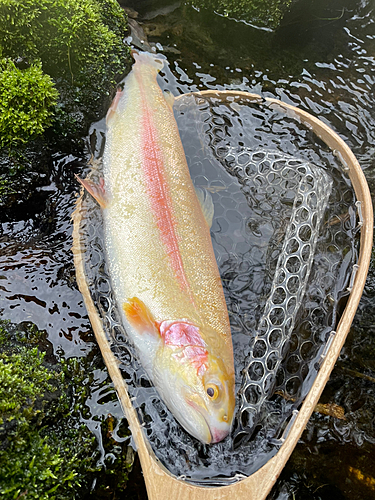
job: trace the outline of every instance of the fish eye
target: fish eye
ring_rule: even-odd
[[[208,384],[206,387],[206,392],[210,399],[212,400],[216,400],[219,395],[219,388],[214,384]]]

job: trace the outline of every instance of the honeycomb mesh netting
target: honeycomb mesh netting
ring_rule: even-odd
[[[266,400],[272,395],[276,382],[276,376],[287,351],[297,315],[301,305],[309,278],[321,225],[331,192],[332,182],[324,170],[305,162],[299,162],[295,159],[282,156],[276,152],[265,152],[237,151],[229,148],[225,161],[233,166],[235,175],[252,180],[247,184],[255,184],[261,183],[264,190],[273,189],[280,185],[286,186],[290,189],[293,184],[297,185],[290,219],[283,239],[283,243],[277,262],[271,289],[268,297],[252,343],[247,363],[244,369],[244,378],[240,391],[239,425],[242,431],[246,431],[249,437],[259,420]],[[301,385],[304,378],[300,376],[295,383]]]
[[[113,352],[119,361],[122,374],[128,386],[128,391],[148,439],[156,455],[172,474],[198,484],[217,485],[229,483],[254,472],[276,453],[281,443],[279,439],[284,427],[311,387],[347,296],[357,255],[358,216],[354,191],[336,156],[299,123],[261,104],[223,102],[219,99],[191,98],[177,103],[175,113],[193,181],[196,186],[207,189],[213,196],[215,214],[211,232],[214,249],[222,279],[231,324],[236,373],[237,411],[232,435],[219,444],[203,445],[186,433],[175,420],[148,379],[121,323],[106,264],[103,240],[101,211],[89,195],[84,195],[81,235],[86,248],[84,259],[89,289],[100,315]],[[90,174],[100,177],[100,165]]]

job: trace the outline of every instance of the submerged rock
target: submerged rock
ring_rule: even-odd
[[[189,0],[189,3],[197,8],[204,8],[212,10],[224,16],[246,21],[261,27],[265,27],[273,29],[278,27],[284,15],[289,9],[294,0]]]

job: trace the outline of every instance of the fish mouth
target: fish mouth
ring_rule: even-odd
[[[191,428],[189,431],[187,427],[189,433],[202,442],[206,444],[212,444],[213,437],[210,426],[205,414],[204,415],[203,409],[196,404],[192,400],[187,400],[187,403],[198,413],[201,418],[201,430],[204,431],[199,434],[197,427]]]
[[[211,429],[205,417],[201,414],[206,425],[208,431],[207,436],[209,436],[209,439],[204,440],[205,444],[211,444],[215,441],[213,441],[213,437]]]
[[[212,440],[211,442],[213,443],[217,443],[221,441],[228,436],[229,432],[229,429],[222,430],[222,429],[213,428],[209,428],[211,434]]]
[[[205,421],[211,436],[211,441],[207,444],[214,444],[219,442],[225,439],[229,435],[231,426],[226,422],[221,422],[214,419],[206,418],[210,415],[205,415],[201,413],[201,414]]]
[[[205,430],[204,434],[205,436],[202,435],[200,436],[195,435],[198,439],[206,444],[210,444],[213,442],[213,438],[210,426],[203,414],[201,412],[200,414],[205,425]]]
[[[210,424],[205,416],[201,414],[203,417],[207,426],[211,438],[209,442],[206,443],[209,444],[213,444],[217,443],[221,441],[227,437],[229,433],[229,428],[226,424],[224,428],[220,428],[219,426],[211,425]]]
[[[198,436],[197,429],[194,429],[195,432],[189,432],[198,439],[206,444],[213,444],[217,443],[221,441],[228,436],[230,428],[226,423],[223,429],[218,425],[211,425],[210,422],[209,416],[205,414],[206,412],[192,401],[189,401],[189,405],[193,407],[197,411],[205,425],[206,431],[209,431],[206,433],[206,437],[204,440],[203,436]]]

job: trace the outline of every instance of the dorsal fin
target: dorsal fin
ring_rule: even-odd
[[[118,104],[123,92],[121,89],[117,89],[116,95],[115,96],[107,113],[106,118],[106,123],[108,124],[111,119],[112,118],[113,118],[116,113],[117,108]]]
[[[81,179],[78,175],[74,174],[76,178],[80,183],[94,198],[98,202],[102,209],[106,208],[108,204],[108,197],[105,190],[104,183],[104,179],[100,178],[99,185],[89,179]]]

